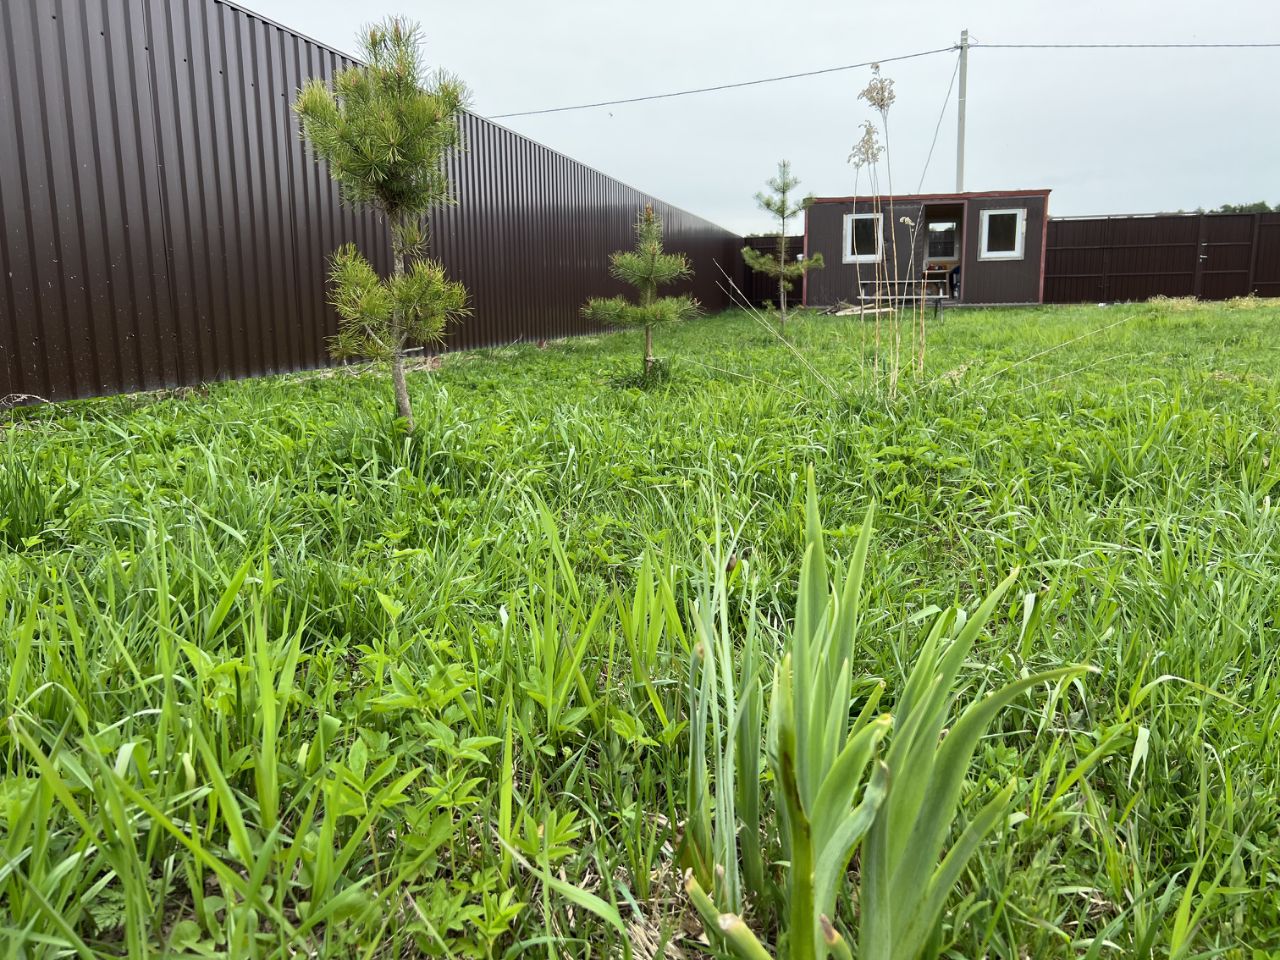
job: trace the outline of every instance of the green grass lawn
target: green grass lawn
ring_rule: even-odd
[[[847,563],[870,507],[877,508],[852,669],[855,700],[883,681],[889,711],[940,608],[974,608],[1013,568],[1021,569],[960,671],[965,700],[1029,672],[1080,662],[1097,672],[1035,689],[998,715],[968,770],[957,829],[1005,784],[1014,784],[1010,812],[963,872],[928,952],[955,957],[1264,957],[1280,947],[1280,303],[958,312],[929,323],[925,377],[904,376],[897,398],[876,387],[868,321],[810,315],[790,326],[794,352],[743,312],[656,332],[670,377],[641,391],[639,332],[447,356],[438,370],[409,375],[420,427],[411,441],[395,430],[389,381],[350,369],[15,411],[0,426],[0,925],[3,956],[622,956],[699,956],[700,928],[681,888],[689,801],[698,610],[713,604],[728,636],[760,638],[765,686],[791,628],[805,539],[805,475],[813,467],[828,553]],[[746,899],[745,917],[766,944],[777,944],[779,914],[767,897]],[[567,882],[620,912],[626,937],[566,892]],[[765,826],[766,884],[783,882],[787,855]],[[834,923],[856,934],[856,858]],[[762,755],[763,823],[776,821]]]

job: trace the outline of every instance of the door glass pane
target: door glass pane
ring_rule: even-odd
[[[956,223],[952,221],[937,221],[928,223],[928,254],[930,258],[952,259],[956,257]]]

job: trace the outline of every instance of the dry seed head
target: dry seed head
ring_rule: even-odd
[[[878,143],[876,127],[869,121],[864,121],[862,125],[863,133],[860,139],[855,143],[847,161],[857,169],[872,166],[877,163],[883,151],[883,147]]]
[[[879,64],[872,64],[872,71],[873,75],[864,90],[859,93],[859,99],[863,99],[871,106],[885,116],[896,99],[893,80],[881,76]]]

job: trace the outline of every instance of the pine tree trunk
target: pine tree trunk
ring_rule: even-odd
[[[782,207],[782,214],[780,218],[780,230],[777,247],[778,259],[779,298],[780,320],[780,332],[785,336],[787,315],[785,267],[786,263],[787,198],[787,194],[784,190],[781,197]]]
[[[655,359],[653,353],[652,324],[645,324],[645,348],[644,369],[646,378],[651,374]]]
[[[785,330],[787,314],[786,284],[785,277],[780,274],[779,279],[780,330],[785,334]]]
[[[397,407],[399,417],[405,421],[407,433],[415,432],[416,426],[406,381],[404,357],[405,341],[402,328],[396,338],[395,352],[392,361],[392,376]],[[407,253],[396,233],[393,229],[392,234],[393,258],[393,272],[396,277],[403,276],[407,270]]]
[[[392,360],[392,376],[399,417],[406,421],[407,432],[413,432],[416,428],[415,421],[406,382],[404,356],[398,351]]]

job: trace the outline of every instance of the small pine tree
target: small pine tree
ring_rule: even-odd
[[[808,271],[825,267],[822,255],[817,253],[808,258],[787,263],[787,223],[803,212],[812,201],[812,196],[807,196],[798,203],[792,203],[791,194],[801,181],[791,175],[789,160],[781,160],[778,165],[778,174],[766,182],[772,193],[757,192],[755,199],[760,208],[778,219],[776,256],[770,256],[746,246],[742,252],[744,260],[749,269],[777,279],[780,324],[784,332],[787,316],[787,294],[793,287],[795,280],[802,278]]]
[[[331,85],[314,78],[300,92],[293,106],[301,121],[303,136],[327,165],[346,202],[375,206],[389,227],[393,256],[393,276],[384,280],[352,243],[339,248],[330,261],[330,301],[340,316],[339,332],[329,343],[334,357],[360,356],[390,363],[399,415],[411,432],[415,422],[405,379],[404,358],[408,346],[440,341],[447,323],[468,313],[466,288],[448,280],[440,263],[424,258],[427,241],[426,214],[433,205],[452,202],[444,159],[461,140],[457,121],[467,93],[460,82],[441,73],[426,78],[418,26],[396,17],[367,28],[360,42],[364,63],[338,72]]]
[[[635,227],[636,244],[633,250],[611,253],[611,275],[636,288],[638,303],[632,303],[621,297],[590,299],[582,309],[583,317],[606,326],[629,325],[644,325],[645,334],[644,374],[647,378],[652,372],[655,361],[652,344],[652,329],[655,324],[686,320],[698,316],[702,309],[697,300],[688,295],[658,298],[657,292],[659,288],[692,276],[693,272],[684,254],[665,254],[662,241],[662,223],[649,204],[638,216]]]

